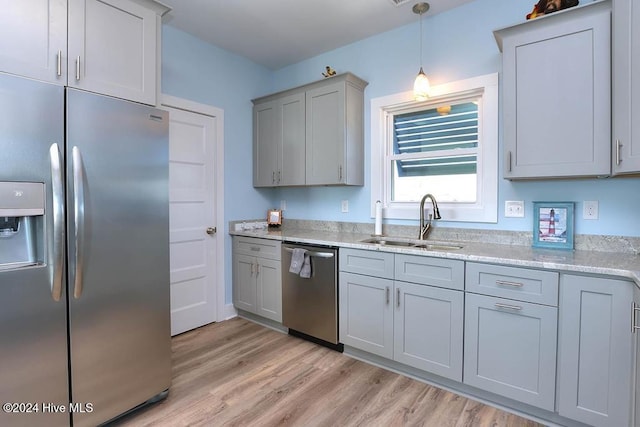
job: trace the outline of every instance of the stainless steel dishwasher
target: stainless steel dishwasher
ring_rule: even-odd
[[[285,242],[282,246],[282,271],[283,325],[289,328],[289,334],[316,342],[338,351],[342,351],[343,347],[339,342],[338,333],[338,276],[337,272],[338,254],[338,248],[334,247],[304,245]],[[304,249],[311,265],[311,273],[308,279],[289,271],[294,248]]]

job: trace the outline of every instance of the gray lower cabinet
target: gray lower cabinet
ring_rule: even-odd
[[[465,320],[464,383],[528,404],[551,411],[555,408],[558,301],[558,273],[522,268],[467,262],[465,274]]]
[[[397,272],[413,272],[424,270],[443,281],[437,283],[448,283],[454,271],[453,277],[459,277],[461,281],[454,281],[452,287],[462,288],[464,263],[460,261],[436,259],[427,257],[391,254],[373,251],[340,249],[340,340],[343,344],[429,372],[458,381],[462,380],[463,317],[464,295],[462,291],[423,284],[394,280],[403,276]],[[429,282],[428,276],[424,276],[419,280]]]
[[[636,383],[634,376],[636,362],[636,337],[632,326],[633,312],[632,301],[638,301],[637,290],[633,283],[621,280],[573,275],[561,275],[560,302],[558,377],[558,412],[562,416],[594,426],[627,426],[638,425],[638,421],[634,421],[634,399]]]
[[[543,305],[467,293],[465,308],[465,338],[464,383],[550,411],[554,411],[557,323],[557,308]]]
[[[398,362],[457,381],[462,381],[464,293],[460,291],[404,282],[394,282],[395,293],[393,357]]]
[[[393,280],[384,278],[368,276],[341,271],[339,275],[339,340],[344,344],[389,359],[393,358],[393,308],[391,297],[393,290]],[[341,249],[340,258],[345,250]]]
[[[234,237],[233,242],[233,304],[237,308],[278,322],[282,322],[282,288],[280,252],[282,244],[278,241],[264,239],[243,237]]]

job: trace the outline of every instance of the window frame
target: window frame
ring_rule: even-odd
[[[419,201],[411,202],[391,202],[391,193],[392,165],[389,157],[393,152],[393,115],[423,107],[427,109],[443,102],[449,102],[474,96],[479,96],[479,137],[477,177],[478,186],[475,203],[438,203],[443,221],[466,222],[497,223],[498,211],[498,73],[495,73],[432,86],[429,99],[425,101],[414,100],[412,91],[404,92],[371,99],[371,216],[375,217],[375,204],[378,199],[383,203],[383,219],[417,220],[419,216]]]

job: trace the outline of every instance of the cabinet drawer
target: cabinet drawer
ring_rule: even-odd
[[[394,275],[394,254],[385,252],[351,249],[341,249],[339,253],[339,269],[342,271],[389,279],[393,279]]]
[[[558,305],[558,287],[559,275],[555,272],[543,271],[514,267],[492,265],[468,262],[466,266],[466,290],[472,292],[506,298],[554,306]]]
[[[281,260],[281,242],[279,241],[266,239],[247,237],[234,237],[233,252],[254,256],[276,260]]]
[[[464,262],[459,260],[453,260],[410,255],[405,255],[397,254],[395,261],[395,280],[442,287],[453,289],[464,290]]]

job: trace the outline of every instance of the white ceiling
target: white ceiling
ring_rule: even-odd
[[[419,16],[411,12],[416,0],[395,0],[401,3],[396,7],[394,0],[324,0],[320,1],[302,0],[159,0],[173,9],[163,18],[163,22],[226,50],[248,58],[254,62],[275,70],[365,38],[414,22],[418,22]],[[423,16],[427,17],[459,6],[474,0],[429,0],[430,10]]]

